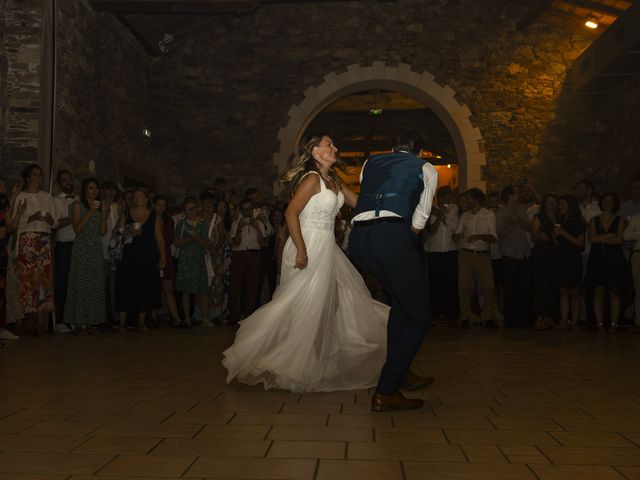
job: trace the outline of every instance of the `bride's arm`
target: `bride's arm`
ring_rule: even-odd
[[[347,184],[342,183],[341,186],[341,190],[343,193],[345,199],[345,203],[349,206],[353,208],[355,208],[358,200],[358,194],[350,190],[346,185]]]
[[[295,267],[302,269],[306,268],[308,261],[306,247],[302,234],[300,225],[299,216],[311,197],[320,191],[318,175],[310,174],[303,178],[295,192],[285,212],[285,217],[289,234],[297,250],[296,261]]]

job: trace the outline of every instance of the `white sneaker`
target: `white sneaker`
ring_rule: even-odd
[[[71,331],[64,323],[60,323],[55,325],[55,332],[58,333],[62,334],[71,333]]]
[[[0,340],[15,340],[19,339],[19,336],[13,334],[8,330],[4,328],[3,328],[1,329],[0,330]]]

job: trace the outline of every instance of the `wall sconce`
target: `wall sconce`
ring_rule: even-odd
[[[145,128],[144,128],[142,132],[145,137],[147,138],[151,138],[151,131],[149,129]]]

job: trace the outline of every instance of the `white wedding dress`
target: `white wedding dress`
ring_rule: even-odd
[[[296,248],[290,238],[284,247],[280,283],[271,301],[241,322],[233,345],[224,352],[223,366],[228,370],[227,383],[236,378],[246,384],[264,383],[265,389],[276,388],[297,392],[351,390],[375,386],[386,357],[386,329],[389,307],[372,299],[362,278],[337,245],[334,236],[335,217],[344,201],[342,192],[336,194],[326,186],[320,177],[321,191],[310,198],[299,217],[308,256],[308,266],[303,270],[295,268]]]

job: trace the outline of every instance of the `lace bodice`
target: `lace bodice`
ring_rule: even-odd
[[[331,189],[327,188],[322,178],[315,172],[308,172],[319,176],[320,182],[320,192],[312,196],[305,207],[300,214],[299,218],[302,229],[309,228],[333,231],[335,223],[335,217],[345,201],[342,191],[336,195]]]

